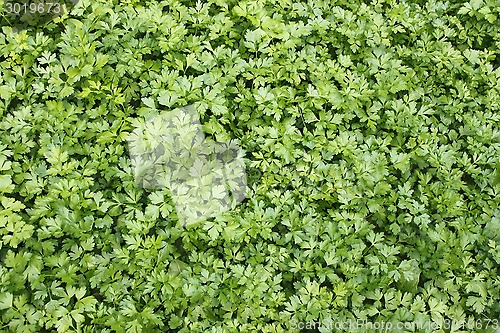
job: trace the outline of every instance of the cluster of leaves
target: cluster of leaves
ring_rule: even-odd
[[[15,32],[3,18],[0,36],[0,302],[1,331],[10,332],[290,332],[292,322],[318,322],[332,317],[347,320],[438,322],[500,317],[500,308],[500,26],[499,0],[441,1],[377,0],[305,1],[279,0],[141,1],[81,0],[72,10],[43,25]],[[245,152],[249,177],[247,199],[234,210],[192,228],[178,227],[176,213],[167,189],[146,190],[135,184],[126,140],[135,118],[193,103],[201,114],[204,133],[218,142],[239,139]]]

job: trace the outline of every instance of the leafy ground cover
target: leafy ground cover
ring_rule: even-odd
[[[0,308],[1,332],[300,332],[299,323],[317,323],[328,319],[347,320],[434,322],[443,325],[448,321],[498,320],[500,315],[500,151],[500,2],[496,0],[444,1],[291,1],[287,0],[125,1],[81,0],[72,10],[44,25],[33,25],[16,33],[4,16],[0,36]],[[238,139],[245,152],[248,176],[247,198],[233,210],[191,228],[180,227],[168,190],[140,188],[133,178],[126,138],[133,129],[133,121],[153,111],[169,110],[191,104],[196,105],[206,137],[219,141]],[[481,331],[456,324],[452,332]]]

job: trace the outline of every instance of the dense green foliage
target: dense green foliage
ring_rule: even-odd
[[[83,0],[69,12],[43,26],[33,26],[15,33],[3,18],[0,38],[0,312],[2,332],[294,332],[293,322],[318,322],[330,318],[443,323],[445,319],[459,320],[500,318],[500,0],[442,1],[379,0],[371,3],[353,0],[295,2],[288,0],[218,0],[199,2],[169,0],[160,2]],[[219,141],[238,139],[246,154],[248,181],[247,198],[233,210],[189,229],[179,226],[168,190],[145,190],[134,182],[126,141],[135,120],[155,110],[169,110],[190,104],[197,106],[206,137]]]

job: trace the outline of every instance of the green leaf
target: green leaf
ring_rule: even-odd
[[[13,294],[12,294],[8,292],[3,292],[1,293],[0,294],[0,310],[4,310],[12,307],[13,305]]]
[[[15,187],[16,186],[12,184],[12,179],[10,175],[0,175],[0,192],[7,193],[12,193]]]

